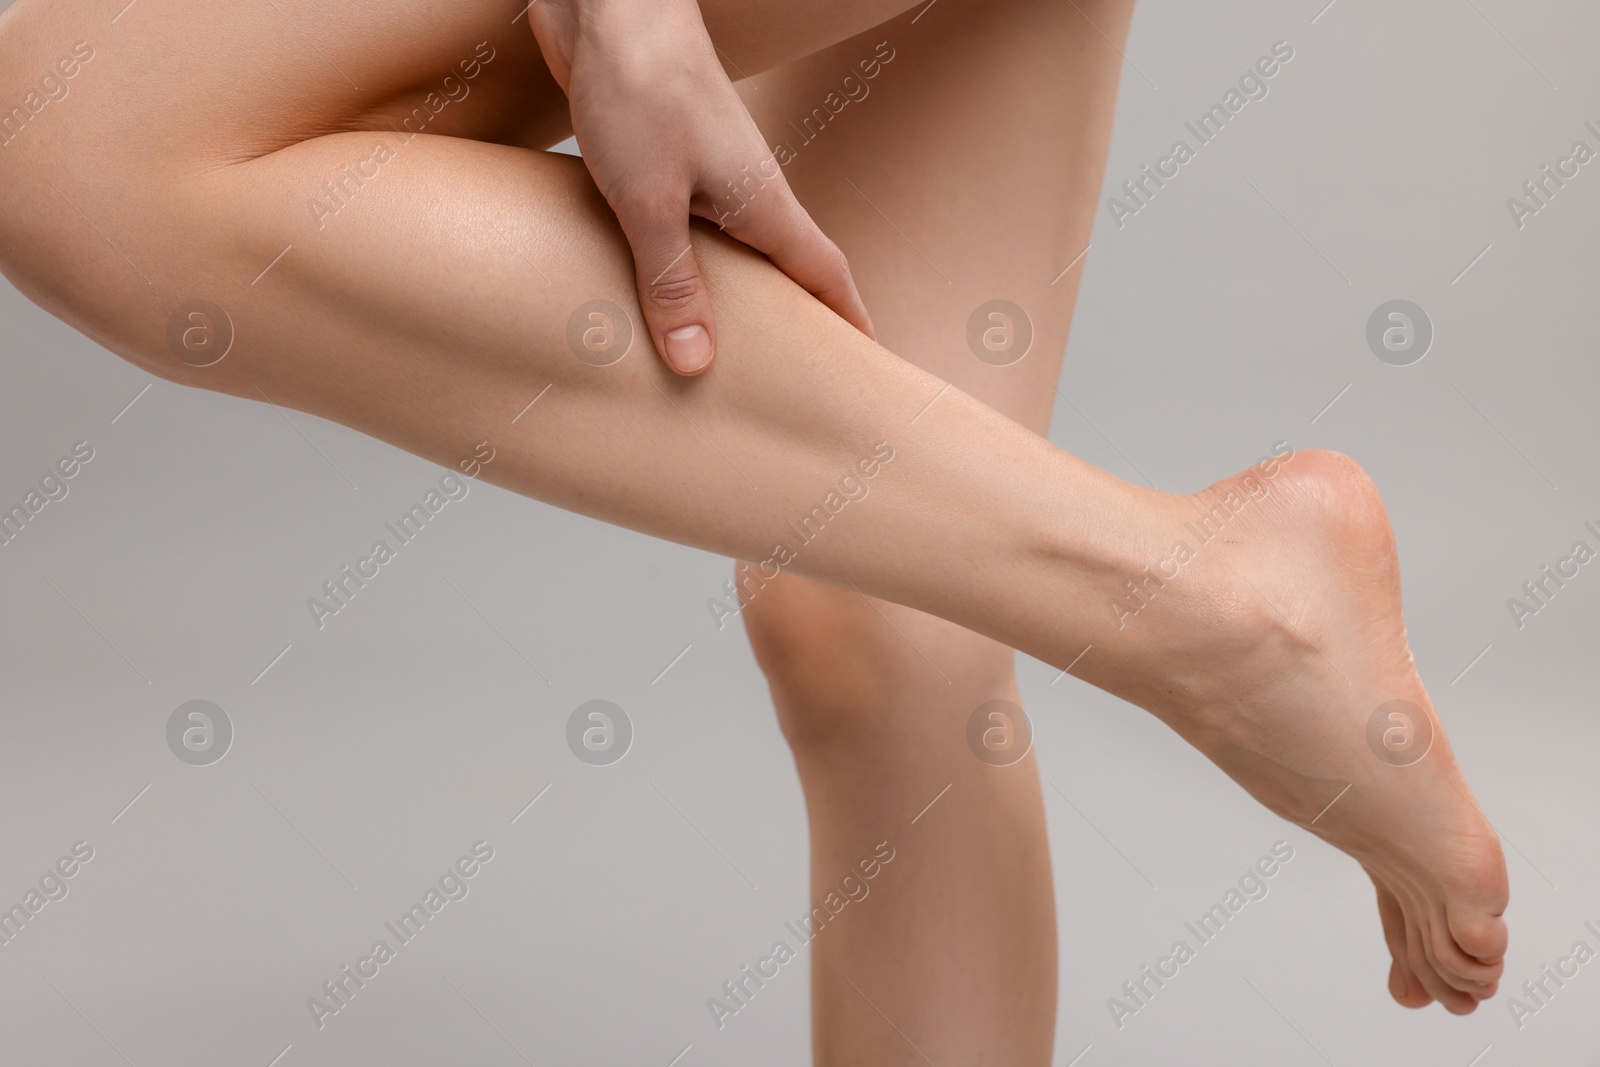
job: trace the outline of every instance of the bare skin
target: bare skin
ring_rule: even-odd
[[[650,0],[542,0],[528,8],[528,19],[549,70],[564,91],[582,157],[634,250],[641,308],[651,340],[673,368],[686,376],[705,372],[714,357],[715,314],[701,280],[689,236],[689,216],[711,219],[733,237],[767,255],[785,273],[870,336],[871,324],[844,257],[793,196],[777,161],[740,99],[702,22],[698,4]],[[748,175],[754,175],[762,193],[748,201],[728,193]]]
[[[806,579],[786,576],[760,587],[742,614],[795,757],[811,818],[813,899],[821,900],[858,856],[888,834],[898,848],[892,878],[879,879],[869,903],[812,943],[813,1051],[818,1066],[924,1062],[896,1026],[934,1063],[1049,1064],[1053,1055],[1057,972],[1054,894],[1038,769],[1032,753],[1008,767],[976,760],[966,741],[967,719],[989,700],[1019,701],[1011,648],[932,615]],[[769,143],[795,152],[785,171],[804,205],[842,245],[873,314],[879,342],[1042,436],[1046,432],[1107,150],[1121,56],[1120,46],[1132,8],[1121,0],[1072,5],[942,0],[920,19],[916,11],[756,79],[743,93]],[[999,295],[1024,306],[1036,336],[1026,357],[1004,367],[983,362],[966,345],[967,320],[976,308]],[[999,203],[1033,220],[1026,228],[996,224]],[[839,113],[822,125],[813,113],[832,94]],[[1031,98],[1064,105],[1021,109],[1010,102]],[[973,166],[972,159],[1006,159],[1007,166]],[[907,822],[940,797],[914,827]]]
[[[651,358],[592,368],[567,348],[567,321],[578,304],[604,297],[637,317],[630,250],[579,163],[465,137],[518,141],[552,118],[478,131],[464,105],[415,138],[319,230],[305,204],[341,167],[372,152],[377,116],[425,87],[492,34],[513,66],[520,46],[496,23],[514,13],[506,4],[466,10],[387,5],[381,19],[356,4],[332,13],[280,2],[290,20],[316,21],[324,55],[305,47],[277,13],[175,2],[110,23],[121,3],[65,11],[23,0],[0,20],[0,69],[44,72],[79,39],[105,42],[66,100],[0,152],[0,267],[30,297],[123,357],[169,380],[312,411],[449,466],[487,437],[500,452],[488,475],[507,488],[586,514],[738,558],[766,559],[785,529],[885,440],[895,457],[879,464],[867,499],[850,504],[784,569],[933,614],[1063,668],[1093,646],[1072,673],[1154,712],[1270,808],[1355,856],[1378,883],[1397,999],[1466,1011],[1493,992],[1505,948],[1506,879],[1497,840],[1468,793],[1405,646],[1391,533],[1375,490],[1353,462],[1327,453],[1300,453],[1135,616],[1121,624],[1106,607],[1238,479],[1186,496],[1128,485],[1057,450],[1030,431],[866,339],[758,256],[704,233],[695,242],[718,313],[718,366],[702,378],[683,382]],[[707,24],[732,57],[756,71],[892,15],[849,4],[836,21],[775,6],[770,18],[740,20],[734,4],[706,4]],[[233,351],[215,367],[190,368],[167,345],[172,311],[197,295],[225,307],[238,332]],[[1376,759],[1364,736],[1372,710],[1396,698],[1417,703],[1437,735],[1426,758],[1405,768]],[[546,83],[523,45],[523,90]],[[548,385],[532,415],[511,422]]]

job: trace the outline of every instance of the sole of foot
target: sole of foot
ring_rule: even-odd
[[[1273,812],[1317,834],[1361,863],[1376,887],[1385,938],[1393,958],[1388,988],[1396,1001],[1412,1008],[1436,1001],[1452,1012],[1465,1015],[1496,992],[1507,944],[1508,881],[1497,834],[1472,797],[1412,658],[1402,617],[1398,562],[1388,517],[1374,483],[1354,461],[1335,452],[1307,451],[1282,456],[1265,478],[1259,467],[1172,502],[1174,526],[1199,543],[1182,573],[1138,621],[1151,665],[1132,697],[1164,720]]]

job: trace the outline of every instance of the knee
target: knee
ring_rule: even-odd
[[[912,730],[924,731],[961,720],[983,701],[1015,695],[1012,650],[948,622],[893,605],[867,601],[860,593],[782,574],[747,596],[741,613],[756,659],[767,677],[779,723],[792,749],[835,749],[842,744],[869,751]]]
[[[152,373],[171,379],[173,375],[148,357],[148,337],[159,336],[166,322],[162,309],[178,303],[177,293],[188,284],[187,256],[172,252],[166,245],[182,239],[152,203],[139,194],[131,177],[121,184],[105,181],[56,145],[29,132],[27,141],[0,148],[0,185],[7,187],[6,206],[0,213],[0,271],[27,299],[109,350]]]
[[[98,101],[84,88],[93,78],[84,74],[94,56],[93,48],[74,54],[47,22],[52,17],[39,5],[19,4],[8,13],[0,38],[0,67],[26,79],[25,93],[9,85],[0,101],[0,184],[7,192],[0,200],[0,267],[17,288],[36,301],[44,304],[73,272],[90,275],[103,257],[117,255],[110,243],[121,237],[118,220],[85,191],[92,183],[94,198],[114,199],[126,174],[106,168],[106,152],[93,142],[100,123]]]
[[[193,292],[214,286],[219,264],[203,255],[205,237],[216,233],[218,209],[202,195],[208,190],[192,180],[205,166],[180,159],[182,138],[175,127],[150,128],[135,99],[120,92],[91,49],[69,55],[78,72],[55,99],[29,94],[40,107],[20,118],[8,99],[0,99],[0,205],[0,270],[25,297],[121,357],[164,379],[206,385],[185,379],[186,366],[174,356],[163,356],[173,313]],[[47,6],[29,5],[0,30],[0,69],[61,72],[68,69],[55,32],[39,25]]]

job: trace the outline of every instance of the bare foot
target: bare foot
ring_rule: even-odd
[[[1246,473],[1174,502],[1174,531],[1193,551],[1192,559],[1156,570],[1157,577],[1178,572],[1159,586],[1145,581],[1121,630],[1147,650],[1143,677],[1093,680],[1153,711],[1274,812],[1318,834],[1362,863],[1377,888],[1380,918],[1394,962],[1388,985],[1398,1003],[1418,1008],[1434,1000],[1462,1015],[1495,993],[1506,949],[1508,884],[1497,835],[1475,804],[1413,663],[1402,619],[1398,567],[1391,530],[1379,494],[1358,464],[1333,452],[1292,453],[1268,479]]]

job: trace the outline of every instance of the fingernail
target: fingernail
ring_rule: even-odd
[[[712,361],[712,349],[709,334],[703,326],[696,324],[675,329],[665,333],[666,357],[673,366],[682,373],[695,373],[701,371]]]

